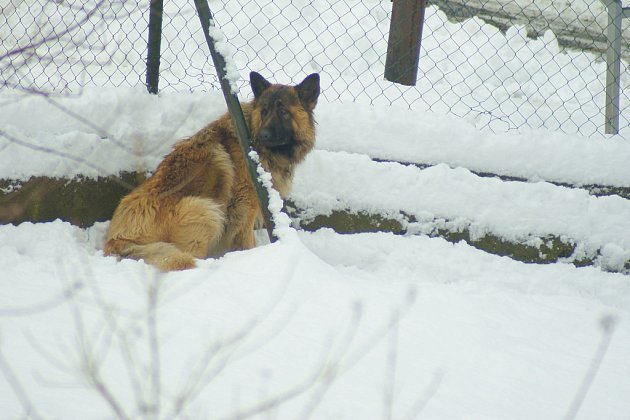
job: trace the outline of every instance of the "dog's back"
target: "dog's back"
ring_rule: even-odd
[[[104,251],[108,254],[116,254],[124,257],[141,258],[163,270],[176,270],[194,267],[194,258],[206,257],[210,249],[223,234],[227,210],[237,179],[234,162],[238,157],[229,154],[215,133],[226,125],[228,116],[224,116],[190,138],[178,143],[170,154],[166,156],[152,176],[128,195],[122,199],[113,216],[109,229]],[[248,188],[238,191],[248,203]]]

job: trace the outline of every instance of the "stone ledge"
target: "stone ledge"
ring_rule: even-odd
[[[527,238],[521,241],[509,241],[489,231],[481,236],[472,235],[468,227],[455,224],[442,220],[432,220],[418,221],[415,216],[402,213],[393,216],[346,210],[334,211],[329,215],[320,214],[310,217],[303,216],[306,212],[289,201],[284,207],[298,228],[308,231],[314,231],[323,228],[330,228],[341,234],[372,232],[389,232],[401,235],[423,234],[444,239],[453,243],[463,241],[474,247],[494,255],[504,256],[527,263],[545,263],[568,262],[578,266],[593,265],[599,255],[599,251],[589,255],[580,255],[575,243],[569,239],[550,235]],[[35,177],[23,182],[6,180],[0,181],[0,223],[45,222],[61,219],[81,227],[87,227],[96,222],[109,220],[121,198],[144,179],[143,175],[125,171],[119,176],[102,177],[95,179],[80,177],[71,180],[42,177]],[[630,270],[629,260],[622,271],[626,273]]]

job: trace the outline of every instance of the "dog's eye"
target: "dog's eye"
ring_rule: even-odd
[[[269,112],[267,108],[263,108],[261,111],[261,113],[262,117],[266,117],[268,113]]]

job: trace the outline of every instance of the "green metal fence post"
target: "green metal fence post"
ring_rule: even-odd
[[[211,56],[220,81],[225,100],[242,150],[246,160],[250,177],[255,189],[258,201],[263,217],[268,235],[271,242],[275,242],[277,238],[274,233],[274,224],[271,213],[269,209],[269,200],[268,193],[258,179],[257,164],[250,158],[249,153],[251,149],[250,133],[247,125],[237,96],[233,93],[228,79],[227,79],[225,58],[216,50],[213,38],[209,35],[209,30],[212,20],[212,16],[208,5],[207,0],[195,0],[195,4],[207,44],[210,50]]]
[[[608,134],[617,134],[619,130],[619,87],[621,36],[621,0],[607,0],[608,20],[608,24],[606,34],[608,44],[606,54],[607,71],[606,78],[606,100],[605,123],[605,132]]]
[[[607,44],[607,48],[605,56],[607,68],[606,75],[606,92],[605,115],[605,134],[618,134],[619,130],[620,98],[620,76],[622,23],[622,19],[630,16],[630,8],[623,8],[620,0],[601,0],[607,8],[608,16],[608,22],[606,32]]]
[[[153,94],[158,94],[160,55],[162,31],[163,0],[151,0],[149,18],[147,51],[147,62],[146,83],[148,91]]]

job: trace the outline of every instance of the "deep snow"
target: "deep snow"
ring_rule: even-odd
[[[225,418],[292,391],[298,395],[267,412],[264,405],[259,417],[298,418],[308,412],[312,418],[386,418],[391,409],[394,418],[416,418],[432,418],[553,419],[562,417],[568,410],[601,339],[600,318],[611,315],[617,320],[610,347],[577,418],[625,418],[630,408],[626,395],[630,392],[629,326],[630,286],[626,276],[564,265],[528,265],[486,254],[464,245],[423,237],[397,237],[389,234],[339,235],[329,231],[286,237],[279,243],[228,255],[220,260],[200,261],[200,269],[160,276],[142,262],[103,257],[99,249],[105,224],[84,231],[61,222],[1,227],[3,276],[2,311],[2,357],[19,379],[36,411],[44,417],[104,418],[112,413],[86,378],[86,362],[91,361],[129,418],[141,416],[136,399],[152,401],[148,290],[159,286],[156,323],[159,340],[160,415],[168,417],[174,401],[186,394],[189,386],[200,393],[183,410],[191,418]],[[6,381],[0,381],[3,417],[16,419],[23,411]]]
[[[624,418],[630,410],[630,360],[626,351],[630,342],[630,283],[625,275],[562,264],[530,265],[483,253],[463,243],[455,244],[424,236],[399,237],[389,234],[339,235],[331,231],[295,234],[284,222],[282,241],[215,260],[200,261],[198,270],[160,275],[142,262],[103,257],[101,249],[106,222],[84,230],[59,222],[0,226],[1,312],[0,407],[7,418],[19,418],[25,409],[16,395],[23,388],[36,413],[45,418],[104,418],[115,414],[87,377],[89,365],[129,417],[142,416],[141,407],[158,400],[160,416],[170,417],[180,397],[194,395],[182,412],[192,418],[222,418],[254,410],[260,417],[365,418],[421,418],[559,418],[567,413],[602,338],[601,317],[612,316],[617,320],[606,356],[579,411],[579,419]],[[620,247],[612,256],[628,253],[627,201],[616,197],[591,197],[586,191],[537,182],[507,182],[479,177],[460,166],[461,160],[500,169],[502,162],[480,155],[474,141],[512,144],[514,160],[505,168],[535,180],[543,175],[581,183],[594,181],[626,185],[627,173],[607,156],[628,154],[628,141],[622,137],[604,141],[541,131],[520,135],[489,135],[456,118],[397,110],[390,126],[376,116],[378,109],[349,103],[344,106],[322,102],[319,106],[319,147],[298,170],[292,199],[319,213],[335,207],[387,211],[410,209],[428,218],[467,215],[471,224],[510,236],[552,231],[578,236],[588,242]],[[4,141],[2,175],[22,179],[31,174],[108,174],[120,169],[153,168],[175,139],[187,134],[224,110],[219,94],[165,94],[155,98],[138,89],[110,89],[55,101],[87,117],[101,132],[57,111],[43,98],[8,99],[2,119],[5,129],[24,141],[75,154],[101,169]],[[444,139],[446,162],[424,170],[371,160],[365,155],[374,144],[375,154],[437,163],[435,137]],[[566,161],[554,166],[523,159],[521,150],[537,151],[527,143],[538,142],[543,154],[564,151]],[[414,131],[420,144],[406,155],[396,146],[398,137],[414,140]],[[149,290],[159,285],[155,324],[150,323]],[[587,163],[600,175],[563,169]],[[152,359],[152,332],[157,330],[160,357]],[[353,136],[344,131],[350,114],[358,123]],[[131,137],[137,140],[132,147],[115,144]],[[159,372],[159,388],[152,387],[153,372]],[[435,121],[430,139],[424,140],[430,121]],[[596,158],[583,151],[590,148],[600,151]],[[576,145],[567,150],[561,138]],[[158,360],[160,368],[152,371],[152,360]],[[23,115],[42,116],[32,122]],[[6,381],[14,375],[20,385]],[[3,100],[16,94],[4,91]],[[463,139],[452,133],[469,133]],[[358,153],[342,152],[343,146]]]

